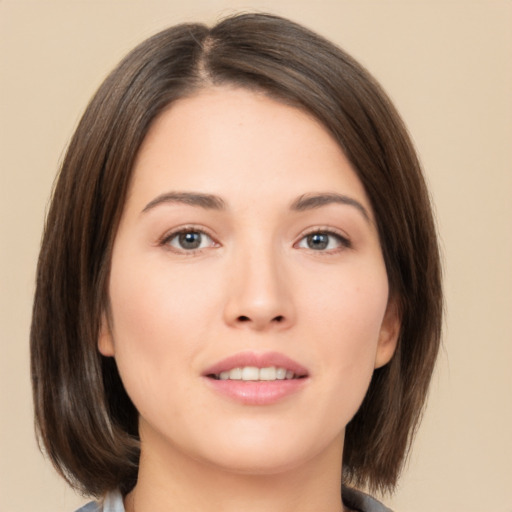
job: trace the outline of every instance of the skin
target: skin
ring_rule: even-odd
[[[141,148],[134,169],[133,179],[114,245],[109,286],[110,315],[104,319],[98,346],[102,355],[115,357],[125,388],[140,413],[141,458],[138,483],[126,499],[126,511],[195,510],[215,510],[343,511],[340,495],[341,465],[345,427],[362,402],[374,369],[387,363],[394,353],[400,321],[389,296],[388,281],[371,207],[363,187],[338,145],[324,127],[303,111],[280,103],[260,93],[228,87],[208,88],[175,103],[155,121]],[[308,375],[299,391],[269,405],[247,405],[217,393],[203,375],[210,365],[242,351],[282,353],[306,367]],[[222,210],[163,198],[166,193],[215,194],[223,204]],[[290,207],[302,197],[335,192],[351,200],[347,203],[332,202],[299,211]],[[198,249],[183,248],[175,231],[204,232]],[[310,233],[317,233],[328,246],[315,245]]]

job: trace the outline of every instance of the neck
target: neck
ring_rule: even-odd
[[[126,512],[160,512],[211,511],[213,507],[218,512],[262,512],[315,512],[319,511],[340,512],[344,510],[341,500],[341,454],[339,448],[335,450],[330,448],[316,458],[283,470],[267,474],[244,473],[225,469],[175,453],[169,459],[161,452],[149,454],[142,450],[137,485],[125,500]]]

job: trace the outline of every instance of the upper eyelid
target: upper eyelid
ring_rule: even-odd
[[[167,231],[158,239],[158,244],[162,245],[181,233],[191,232],[195,232],[203,234],[211,238],[213,242],[217,244],[219,243],[215,236],[208,230],[206,228],[195,225],[186,225],[174,228]]]
[[[296,242],[293,243],[294,247],[301,243],[305,238],[311,235],[318,234],[326,234],[338,238],[342,248],[338,248],[338,250],[347,249],[353,248],[353,243],[351,239],[347,234],[340,230],[333,228],[328,228],[314,227],[310,229],[305,231],[298,237]],[[323,251],[314,251],[316,252],[326,254],[330,252],[329,250]]]
[[[167,230],[158,240],[156,244],[162,245],[181,233],[192,231],[201,233],[211,238],[214,243],[220,245],[218,237],[213,234],[210,229],[194,224],[187,224]],[[320,226],[316,225],[305,229],[297,236],[293,245],[295,245],[301,241],[305,237],[317,233],[322,233],[338,237],[349,245],[352,245],[351,237],[344,231],[330,226]]]
[[[298,239],[300,240],[306,236],[313,234],[319,233],[323,233],[337,236],[346,240],[350,242],[350,236],[342,230],[331,227],[326,227],[318,226],[316,227],[312,227],[305,230],[299,235]]]

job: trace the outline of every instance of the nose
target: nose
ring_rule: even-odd
[[[253,246],[252,250],[238,251],[230,268],[230,277],[227,283],[227,297],[224,314],[225,322],[232,327],[251,329],[257,331],[274,330],[283,330],[289,328],[295,322],[295,313],[290,280],[287,276],[287,271],[283,258],[275,248],[268,247],[255,250]]]

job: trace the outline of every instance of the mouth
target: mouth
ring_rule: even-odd
[[[251,382],[263,381],[267,382],[272,381],[277,381],[298,379],[305,378],[307,374],[298,374],[291,369],[280,366],[268,366],[264,367],[252,366],[244,366],[242,367],[237,367],[221,371],[217,373],[213,373],[207,374],[207,377],[217,380],[219,380],[253,381]]]
[[[262,406],[277,403],[299,393],[308,386],[310,374],[306,368],[284,354],[273,352],[260,353],[250,352],[242,352],[229,357],[218,362],[209,368],[202,374],[211,389],[216,393],[240,404]]]
[[[248,351],[232,355],[216,363],[204,371],[203,376],[216,380],[251,381],[277,381],[302,379],[308,376],[308,370],[297,362],[289,357],[277,352],[270,352],[260,353]]]

